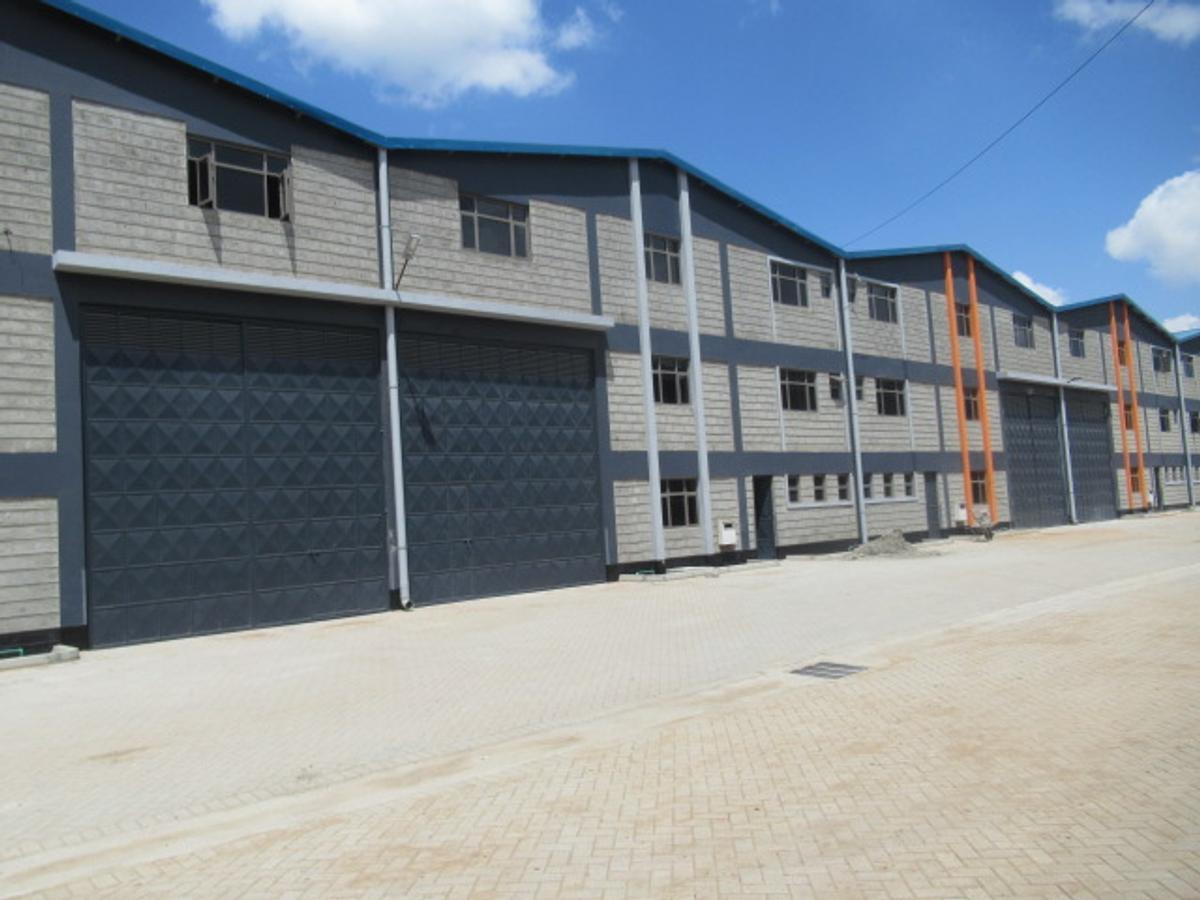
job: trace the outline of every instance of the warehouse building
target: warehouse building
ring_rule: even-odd
[[[372,133],[65,0],[5,6],[0,85],[0,421],[0,645],[57,638],[98,647],[599,581],[625,571],[845,548],[887,530],[933,537],[984,519],[1020,528],[1090,520],[1194,502],[1200,417],[1194,338],[1179,342],[1123,295],[1055,309],[968,245],[848,253],[664,151],[412,141]]]

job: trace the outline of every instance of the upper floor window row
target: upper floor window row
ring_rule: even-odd
[[[1172,354],[1170,350],[1159,348],[1152,348],[1152,360],[1153,370],[1157,373],[1161,373],[1168,374],[1172,372]]]
[[[233,211],[285,221],[291,220],[293,212],[291,163],[287,157],[202,139],[189,138],[187,144],[188,204],[202,208]]]
[[[680,284],[680,243],[679,239],[646,232],[644,236],[644,245],[646,276],[648,280],[666,284]]]
[[[461,193],[459,200],[463,248],[497,255],[524,258],[528,256],[529,245],[528,234],[528,221],[529,209],[527,205]]]
[[[1029,349],[1035,349],[1035,342],[1032,316],[1019,314],[1013,314],[1014,341],[1016,346]]]
[[[890,323],[898,322],[897,288],[868,281],[867,284],[869,316],[873,320]]]
[[[1069,331],[1069,348],[1071,356],[1079,358],[1086,358],[1085,332],[1081,329],[1070,328]]]

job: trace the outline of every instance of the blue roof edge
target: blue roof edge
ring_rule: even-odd
[[[742,205],[830,253],[845,260],[921,255],[946,252],[961,252],[969,254],[1027,297],[1052,312],[1064,312],[1115,300],[1124,300],[1157,329],[1176,343],[1200,336],[1200,329],[1180,335],[1173,333],[1124,294],[1056,306],[1019,282],[1007,271],[967,244],[963,243],[856,251],[849,251],[827,240],[672,153],[661,149],[408,138],[383,135],[204,57],[186,50],[73,0],[37,0],[42,4],[74,17],[257,95],[292,109],[314,120],[375,147],[396,150],[645,159],[661,161],[679,168]]]

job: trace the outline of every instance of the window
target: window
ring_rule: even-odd
[[[800,475],[787,475],[787,482],[788,502],[792,504],[797,504],[801,502],[800,479]]]
[[[773,260],[770,265],[773,302],[781,305],[807,307],[809,305],[807,289],[807,272],[802,268]]]
[[[820,296],[825,299],[832,298],[832,276],[829,272],[820,273]]]
[[[865,499],[871,499],[872,495],[873,475],[870,473],[864,473],[863,478],[863,495]]]
[[[986,472],[981,470],[975,470],[970,472],[971,484],[971,500],[972,504],[982,504],[987,503],[987,493]]]
[[[915,497],[915,478],[913,473],[905,473],[904,478],[904,491],[906,497]]]
[[[845,501],[849,499],[849,474],[839,474],[837,477],[837,493],[839,501]]]
[[[680,243],[678,239],[650,233],[644,233],[644,246],[646,275],[649,280],[666,284],[680,284]]]
[[[829,373],[829,391],[831,400],[840,402],[842,398],[843,379],[841,374],[837,373]]]
[[[863,376],[856,376],[855,383],[855,388],[856,400],[860,402],[863,401],[865,377]]]
[[[817,502],[826,502],[826,475],[813,475],[813,499]]]
[[[653,391],[655,403],[678,405],[685,405],[690,403],[688,376],[689,360],[663,356],[652,356]]]
[[[1200,412],[1196,411],[1190,411],[1190,431],[1194,434],[1200,434]]]
[[[978,389],[973,387],[968,387],[964,389],[964,402],[965,418],[970,421],[975,421],[979,419],[979,396]]]
[[[1027,315],[1013,314],[1014,341],[1016,346],[1034,350],[1035,346],[1032,317]]]
[[[1127,403],[1124,406],[1124,426],[1126,430],[1132,430],[1134,426],[1133,412],[1131,404]]]
[[[528,254],[528,206],[482,197],[460,194],[460,211],[463,248],[498,255],[525,258]]]
[[[1128,349],[1124,339],[1118,339],[1118,362],[1120,366],[1128,366]]]
[[[231,211],[286,221],[292,219],[292,179],[290,162],[286,157],[190,137],[187,142],[187,170],[189,203],[193,206]]]
[[[868,282],[868,292],[869,318],[883,322],[894,323],[898,321],[898,314],[895,288],[875,283]]]
[[[783,409],[794,411],[817,411],[816,377],[814,372],[788,369],[780,369],[781,402]]]
[[[1183,354],[1181,357],[1183,375],[1188,378],[1194,378],[1195,376],[1194,357],[1191,355]]]
[[[892,473],[886,473],[882,475],[883,487],[883,498],[892,498],[894,495],[894,477]]]
[[[1160,348],[1152,348],[1152,362],[1153,370],[1157,373],[1167,374],[1172,372],[1172,356],[1171,351]]]
[[[972,337],[972,332],[970,310],[970,304],[956,303],[956,325],[958,335],[962,337]]]
[[[1141,475],[1140,471],[1136,466],[1130,469],[1130,489],[1134,492],[1140,492],[1141,488]]]
[[[1165,432],[1169,432],[1171,429],[1172,417],[1172,410],[1165,408],[1161,408],[1159,411],[1159,417],[1160,431]]]
[[[880,415],[893,416],[905,416],[905,381],[897,380],[876,378],[876,390],[877,412]]]
[[[660,484],[663,523],[665,527],[682,527],[698,524],[697,501],[697,481],[693,478],[688,479],[663,479]]]
[[[1085,332],[1081,329],[1075,329],[1069,329],[1069,351],[1072,357],[1084,358],[1086,355]]]

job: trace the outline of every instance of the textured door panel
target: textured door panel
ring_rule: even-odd
[[[1078,519],[1083,522],[1116,518],[1116,484],[1112,465],[1113,447],[1109,417],[1110,408],[1107,396],[1068,390],[1066,397],[1072,468]]]
[[[1001,397],[1010,504],[1013,524],[1018,527],[1040,527],[1068,523],[1068,499],[1062,460],[1059,426],[1059,403],[1055,393],[1035,388],[1008,388],[1003,391]]]
[[[116,644],[305,620],[387,607],[387,570],[377,334],[367,331],[204,319],[91,307],[84,314],[85,433],[89,623],[93,644]]]
[[[414,600],[424,603],[532,590],[603,580],[604,574],[592,357],[587,351],[490,345],[443,337],[408,334],[399,340],[410,580]]]

